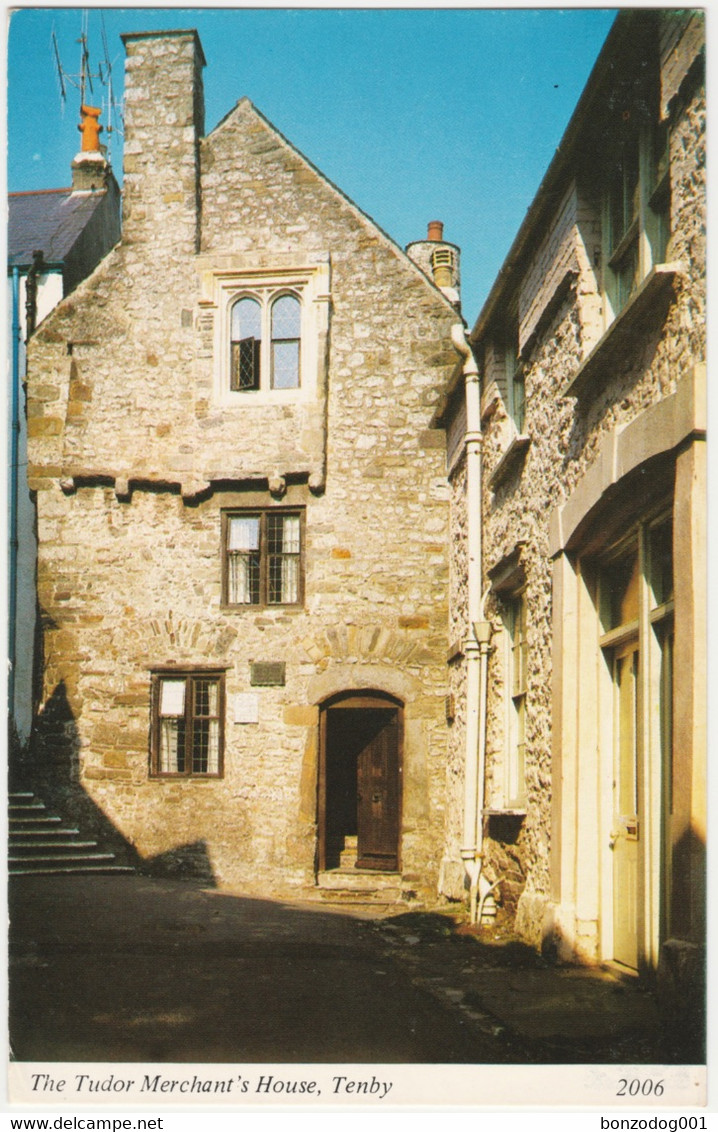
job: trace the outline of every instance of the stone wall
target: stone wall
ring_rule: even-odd
[[[200,49],[193,34],[128,38],[127,194],[123,243],[40,328],[30,354],[31,485],[38,499],[40,600],[44,625],[45,689],[37,730],[39,745],[72,796],[80,788],[143,860],[167,867],[204,867],[220,882],[273,893],[314,883],[319,704],[347,689],[376,688],[404,702],[403,870],[435,885],[442,848],[446,752],[449,497],[442,432],[429,429],[434,404],[455,363],[449,332],[456,316],[450,305],[396,246],[298,154],[245,100],[199,145]],[[314,404],[220,405],[216,338],[207,332],[204,284],[208,273],[317,262],[329,263],[331,286],[325,381]],[[223,507],[301,505],[306,514],[306,582],[304,607],[254,610],[222,606],[220,528]],[[225,776],[220,780],[165,781],[149,776],[150,671],[164,665],[226,669]],[[325,482],[313,481],[301,423],[319,406],[325,417]],[[280,687],[253,687],[248,666],[255,661],[284,661],[287,681]],[[237,693],[258,696],[258,723],[235,723],[232,708]],[[275,469],[283,478],[272,496],[267,483]],[[162,102],[159,125],[146,102]],[[193,184],[193,161],[200,161],[201,177]],[[196,219],[201,250],[193,249]]]
[[[553,217],[551,225],[531,260],[521,286],[518,311],[519,321],[518,344],[519,352],[523,353],[534,334],[538,331],[540,322],[558,290],[569,272],[576,272],[578,267],[578,251],[575,232],[577,222],[575,186],[571,186],[566,192]]]
[[[545,213],[520,266],[514,265],[493,316],[476,345],[483,362],[484,572],[494,571],[515,554],[520,560],[525,580],[529,666],[526,730],[526,818],[489,817],[484,866],[488,876],[506,875],[500,897],[508,908],[516,908],[516,929],[540,947],[551,919],[552,742],[553,610],[549,530],[551,514],[584,478],[598,456],[605,437],[675,391],[677,384],[705,357],[704,296],[705,260],[704,227],[704,101],[695,59],[695,26],[683,20],[683,50],[670,37],[672,102],[670,124],[671,188],[671,237],[666,259],[679,265],[670,286],[644,307],[643,317],[625,329],[622,348],[613,349],[600,301],[601,197],[585,153],[564,173],[564,187],[552,190],[559,203],[549,215]],[[506,698],[500,598],[494,594],[487,608],[496,628],[489,675],[486,796],[489,807],[501,799],[505,735]],[[493,479],[514,433],[505,405],[505,385],[501,357],[506,335],[505,310],[520,311],[526,397],[525,431],[531,444]],[[591,385],[577,396],[570,386],[583,361],[602,343],[609,342],[605,364],[591,370]],[[452,587],[452,618],[461,619],[461,591]],[[460,540],[465,519],[459,515],[452,528]],[[683,75],[676,76],[676,51],[683,59]]]

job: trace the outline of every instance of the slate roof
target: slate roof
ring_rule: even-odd
[[[42,249],[46,264],[63,264],[78,238],[103,200],[106,194],[73,194],[70,188],[13,193],[9,194],[8,237],[8,266],[26,267],[31,265],[33,251]]]

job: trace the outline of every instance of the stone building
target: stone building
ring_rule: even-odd
[[[216,882],[264,893],[346,889],[468,897],[475,918],[499,903],[526,940],[563,958],[658,974],[689,1011],[700,1001],[705,919],[705,314],[703,21],[699,12],[637,9],[620,12],[548,172],[467,341],[458,311],[459,252],[435,225],[404,254],[244,100],[204,137],[200,45],[194,31],[128,35],[123,240],[37,330],[29,354],[30,486],[37,498],[45,689],[36,727],[36,771],[48,790],[118,835],[147,865],[210,871]]]
[[[30,737],[33,705],[33,663],[36,596],[34,510],[21,471],[26,466],[27,434],[22,391],[26,365],[25,341],[58,302],[88,275],[120,237],[120,195],[118,186],[103,152],[79,152],[72,163],[72,185],[67,188],[8,193],[7,250],[11,353],[7,420],[10,426],[11,467],[18,473],[11,476],[9,599],[10,674],[9,699],[10,718],[17,738],[23,745]]]
[[[202,86],[203,52],[195,31],[127,34],[122,240],[92,275],[41,324],[29,350],[29,484],[37,499],[44,686],[36,727],[36,772],[46,796],[116,835],[148,866],[209,872],[218,883],[271,894],[324,886],[435,892],[443,833],[449,510],[442,432],[429,428],[439,395],[452,372],[458,251],[433,232],[413,261],[323,177],[245,98],[205,137]]]
[[[572,960],[616,963],[631,971],[660,971],[664,986],[700,991],[705,921],[705,244],[703,16],[697,12],[626,10],[619,14],[567,130],[470,336],[471,347],[436,415],[447,432],[447,462],[452,494],[450,681],[455,708],[450,743],[443,891],[459,896],[468,869],[478,896],[503,901],[524,938]]]

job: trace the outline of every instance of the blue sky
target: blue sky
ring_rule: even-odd
[[[208,132],[245,95],[313,162],[401,245],[424,237],[429,219],[444,220],[446,238],[462,248],[463,310],[468,322],[474,321],[555,150],[613,20],[615,9],[563,9],[135,8],[87,9],[90,56],[94,69],[103,57],[103,23],[118,99],[122,94],[124,52],[119,36],[124,31],[197,27],[207,60],[204,76]],[[68,185],[70,160],[79,149],[79,93],[71,84],[63,110],[54,65],[50,34],[54,26],[64,70],[77,74],[83,9],[26,8],[12,15],[8,41],[8,189],[16,191]],[[120,179],[121,136],[112,140],[112,162]]]

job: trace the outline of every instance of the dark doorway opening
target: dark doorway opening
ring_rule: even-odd
[[[319,870],[350,867],[388,871],[398,870],[400,837],[402,711],[400,702],[380,693],[360,693],[336,697],[324,706],[321,719],[321,750],[319,784]]]

